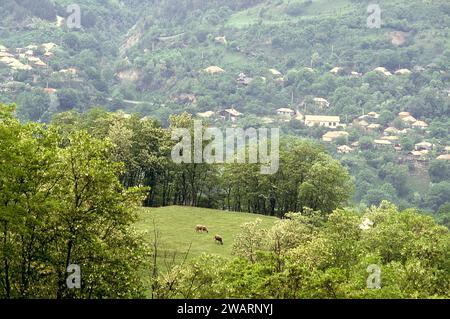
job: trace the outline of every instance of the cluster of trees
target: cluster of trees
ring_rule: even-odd
[[[56,126],[45,127],[37,124],[22,124],[13,117],[14,106],[0,105],[0,292],[0,298],[121,298],[142,297],[144,292],[140,272],[147,259],[148,253],[147,245],[132,228],[136,215],[136,207],[141,204],[145,189],[123,187],[118,178],[123,169],[123,165],[110,159],[109,152],[112,147],[109,142],[96,139],[82,131],[68,133]],[[68,276],[67,269],[69,265],[78,265],[82,272],[82,289],[69,289],[66,283]]]
[[[449,298],[449,250],[450,238],[448,229],[437,225],[431,217],[424,216],[413,210],[400,211],[393,205],[384,201],[380,207],[373,207],[363,215],[350,210],[337,210],[326,216],[309,211],[302,214],[290,214],[288,219],[280,220],[270,229],[261,228],[258,221],[245,224],[233,245],[233,254],[237,257],[228,260],[213,256],[205,255],[182,267],[175,267],[168,273],[160,276],[154,286],[155,296],[159,298],[370,298]],[[374,280],[373,275],[379,275],[379,288],[369,285]],[[360,225],[366,217],[374,224],[366,228]]]
[[[322,148],[311,143],[293,138],[282,142],[280,153],[280,168],[274,175],[260,175],[260,164],[198,164],[194,163],[174,164],[171,158],[171,151],[177,141],[171,140],[171,128],[193,128],[193,117],[187,113],[170,117],[170,124],[168,128],[164,128],[157,122],[149,118],[140,119],[137,115],[128,117],[121,113],[109,113],[100,109],[94,109],[84,114],[70,112],[61,114],[54,119],[54,123],[68,131],[86,130],[97,138],[110,140],[113,145],[112,158],[125,164],[125,171],[121,176],[122,183],[126,187],[143,185],[150,188],[146,201],[147,205],[155,206],[176,205],[198,206],[281,216],[290,211],[302,211],[304,206],[327,213],[347,203],[353,191],[352,181],[347,171]]]

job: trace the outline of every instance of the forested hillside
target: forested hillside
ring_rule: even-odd
[[[450,156],[450,4],[448,0],[378,0],[376,6],[369,0],[80,0],[0,0],[0,298],[449,298]],[[281,139],[247,144],[244,134],[244,156],[257,146],[261,160],[261,146],[277,148],[276,171],[262,175],[263,163],[207,162],[175,162],[174,155],[182,157],[190,150],[213,153],[205,139],[179,150],[173,133],[184,129],[189,138],[213,128],[257,130],[280,129]],[[83,286],[76,291],[66,286],[66,268],[74,263],[83,269]],[[382,289],[366,289],[367,265],[376,265],[384,275]],[[264,228],[253,217],[264,214]],[[163,229],[172,242],[164,243]],[[164,225],[158,229],[154,216]]]
[[[382,28],[367,28],[367,1],[340,0],[336,1],[196,1],[190,0],[142,1],[79,1],[81,12],[81,29],[69,29],[66,22],[72,12],[66,10],[71,1],[42,1],[10,0],[2,2],[0,35],[2,52],[0,97],[4,103],[17,103],[19,117],[24,120],[48,122],[55,113],[70,111],[85,111],[95,106],[153,117],[167,126],[169,114],[179,114],[185,111],[220,126],[212,112],[232,108],[240,112],[236,124],[243,127],[280,126],[286,134],[327,141],[329,150],[342,160],[355,178],[357,189],[353,202],[364,205],[379,204],[382,199],[388,199],[404,207],[417,206],[433,212],[449,212],[445,205],[450,199],[448,152],[449,148],[449,78],[450,44],[449,39],[450,5],[445,1],[380,1]],[[342,136],[323,137],[327,129],[305,125],[304,115],[335,115],[346,128]],[[287,119],[276,112],[281,108],[288,109],[297,114]]]

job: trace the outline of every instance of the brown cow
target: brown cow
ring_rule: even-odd
[[[195,228],[196,232],[205,232],[209,233],[208,228],[206,226],[202,225],[197,225]]]
[[[219,235],[215,235],[215,236],[214,238],[216,243],[221,243],[219,244],[223,245],[223,238]]]

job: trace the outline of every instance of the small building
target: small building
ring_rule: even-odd
[[[338,146],[337,148],[337,152],[341,154],[346,154],[351,153],[354,149],[347,145],[341,145],[343,146]]]
[[[450,154],[443,154],[445,155],[441,155],[436,158],[439,160],[450,160]]]
[[[226,71],[221,68],[217,66],[211,66],[206,68],[205,67],[204,71],[210,74],[218,74],[223,73]]]
[[[415,128],[424,129],[428,127],[428,124],[426,122],[422,121],[417,121],[413,123],[412,122],[412,127]]]
[[[243,114],[239,112],[235,109],[233,108],[229,108],[231,109],[225,109],[223,110],[218,112],[219,116],[223,119],[228,120],[235,122],[236,121],[238,117],[242,116]]]
[[[215,42],[220,44],[227,45],[228,42],[227,41],[225,36],[219,36],[214,38]]]
[[[57,91],[57,89],[53,88],[45,88],[44,91],[45,92],[48,94],[55,94]]]
[[[395,75],[408,75],[412,73],[409,69],[400,69],[396,71],[395,70]]]
[[[244,73],[240,73],[237,78],[236,81],[238,84],[247,85],[252,84],[250,83],[254,80],[253,79],[249,77],[245,74]]]
[[[327,108],[331,105],[330,104],[326,99],[319,97],[315,97],[313,100],[315,104],[321,108]]]
[[[416,151],[412,151],[407,154],[410,155],[411,155],[417,158],[422,158],[426,156],[429,152],[428,150],[423,150],[419,151],[415,150]]]
[[[358,120],[360,121],[356,121],[355,124],[354,122],[355,126],[358,126],[365,129],[366,128],[370,125],[369,124],[366,120]]]
[[[373,123],[367,126],[368,131],[369,130],[378,130],[382,127],[380,126],[382,125]]]
[[[272,68],[273,69],[269,69],[269,71],[273,76],[277,77],[281,77],[283,76],[281,72],[277,70]]]
[[[400,119],[404,120],[402,121],[404,122],[411,125],[416,122],[418,121],[412,116],[407,116]]]
[[[415,150],[418,151],[428,150],[429,151],[433,149],[434,147],[434,145],[432,143],[426,142],[425,141],[420,143],[415,144]]]
[[[305,125],[309,127],[318,126],[320,126],[332,128],[336,128],[341,125],[340,124],[340,117],[338,116],[330,116],[310,115],[305,115]]]
[[[337,75],[341,74],[344,70],[342,67],[335,67],[329,71],[332,74]]]
[[[380,138],[383,140],[391,141],[398,141],[400,138],[397,136],[384,136]]]
[[[293,110],[289,108],[280,108],[276,110],[277,115],[287,117],[292,117],[296,115],[296,112]]]
[[[370,112],[367,114],[370,118],[377,119],[379,118],[379,114],[375,112]]]
[[[348,137],[349,135],[349,133],[344,131],[329,131],[322,136],[322,140],[325,142],[332,142],[338,138],[343,137]]]
[[[386,76],[390,76],[393,74],[384,67],[378,67],[373,70],[376,72],[378,72]]]
[[[403,118],[411,116],[412,115],[408,112],[405,111],[401,112],[397,115],[401,118]]]
[[[205,111],[207,112],[203,112],[197,113],[197,117],[198,116],[202,118],[210,118],[216,113],[212,111]]]
[[[450,153],[450,146],[445,146],[444,149],[445,152]]]
[[[374,139],[374,143],[375,145],[386,146],[392,146],[392,143],[390,141],[386,140],[382,140],[376,139],[375,141]]]

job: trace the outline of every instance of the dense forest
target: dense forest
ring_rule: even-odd
[[[129,298],[133,297],[184,298],[449,298],[450,157],[450,4],[445,0],[377,0],[381,13],[380,28],[368,27],[370,0],[78,0],[75,8],[70,0],[1,0],[0,15],[0,298]],[[156,240],[151,244],[135,227],[141,207],[158,207],[176,205],[272,216],[280,220],[267,229],[257,222],[244,224],[233,242],[231,258],[203,256],[183,264],[156,271]],[[204,128],[277,128],[281,129],[279,168],[275,174],[260,175],[261,164],[175,164],[170,154],[176,142],[171,136],[174,129],[186,128],[192,133],[195,120],[201,120]],[[66,267],[74,260],[83,267],[83,289],[66,289]],[[383,289],[365,290],[368,264],[378,264],[383,270]],[[79,7],[79,27],[69,24]]]

